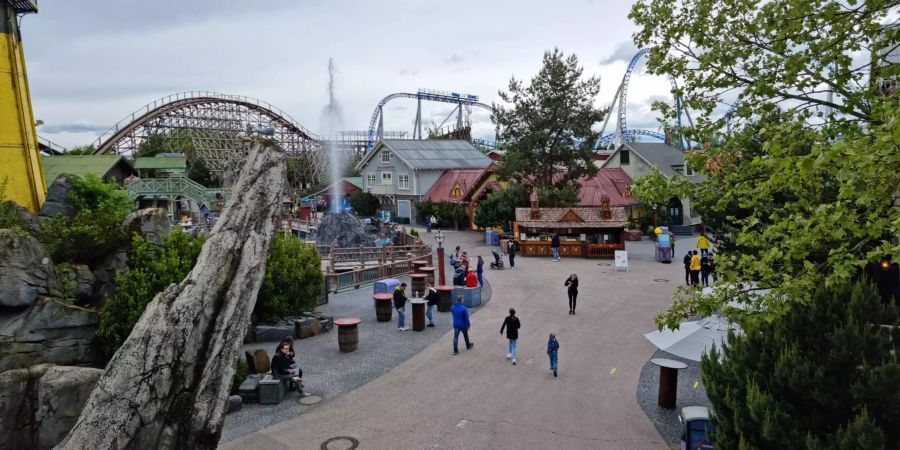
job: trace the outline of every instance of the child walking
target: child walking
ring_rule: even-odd
[[[509,317],[506,317],[501,327],[500,333],[503,334],[504,329],[506,329],[509,342],[509,351],[506,357],[512,360],[512,364],[516,366],[518,330],[521,327],[519,319],[515,315],[515,309],[509,308]]]
[[[558,371],[558,356],[559,344],[554,333],[550,333],[547,347],[547,351],[550,361],[550,368],[553,372],[554,377],[558,376],[557,369]]]

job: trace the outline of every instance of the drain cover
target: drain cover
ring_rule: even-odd
[[[596,265],[601,266],[609,266],[612,264],[608,263],[599,263]]]
[[[321,450],[351,450],[356,449],[359,445],[359,441],[353,437],[345,436],[336,436],[338,437],[333,437],[323,442],[320,447]]]
[[[310,395],[302,397],[297,401],[301,404],[306,405],[311,405],[319,403],[322,399],[321,397],[313,395]]]
[[[665,279],[653,279],[654,282],[663,283],[668,282],[671,280]]]

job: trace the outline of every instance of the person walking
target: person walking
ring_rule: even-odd
[[[426,231],[427,233],[431,233],[432,229],[432,224],[431,217],[427,215],[426,215],[424,219],[426,227]]]
[[[560,261],[559,251],[560,241],[559,235],[557,233],[553,233],[551,237],[551,244],[553,256],[553,261]]]
[[[683,261],[685,272],[685,281],[686,285],[691,285],[690,280],[690,269],[692,253],[691,251],[688,251],[686,255],[684,256]]]
[[[483,269],[484,261],[481,255],[477,256],[476,273],[479,286],[483,286]]]
[[[708,254],[705,256],[701,256],[701,269],[700,267],[701,275],[701,281],[702,285],[707,287],[709,286],[710,264],[710,259]]]
[[[511,239],[507,245],[507,249],[509,260],[510,269],[513,269],[515,266],[515,257],[518,250],[518,245],[516,241]]]
[[[467,350],[474,347],[474,342],[470,342],[468,332],[471,324],[469,312],[467,308],[463,303],[464,299],[462,295],[459,295],[452,309],[454,333],[453,344],[453,354],[458,356],[458,338],[460,333],[462,333],[464,338]]]
[[[426,294],[424,298],[427,302],[427,305],[425,314],[429,322],[427,327],[434,327],[435,323],[433,314],[433,310],[438,303],[440,296],[436,289],[429,283],[426,283]]]
[[[554,333],[550,333],[547,347],[547,351],[550,361],[550,368],[553,372],[554,377],[558,376],[557,372],[558,370],[558,356],[559,344]]]
[[[407,301],[407,298],[405,294],[406,283],[401,283],[395,290],[393,294],[393,300],[395,308],[398,314],[398,331],[407,331],[409,328],[405,326],[405,305]]]
[[[575,311],[577,299],[578,291],[578,279],[577,274],[573,273],[565,281],[564,285],[568,287],[567,292],[568,296],[569,312],[570,315],[575,315]]]
[[[715,264],[713,256],[713,252],[710,252],[709,257],[709,271],[712,278],[714,284],[718,281],[718,277],[716,273],[715,266]]]
[[[500,334],[502,335],[505,329],[507,333],[507,338],[509,342],[508,347],[508,353],[506,356],[507,359],[511,359],[513,365],[516,365],[518,331],[521,326],[519,319],[516,317],[514,308],[509,308],[509,315],[505,318],[500,330]]]
[[[701,259],[697,250],[693,250],[692,255],[690,261],[690,283],[693,287],[699,285],[699,277],[701,266]]]

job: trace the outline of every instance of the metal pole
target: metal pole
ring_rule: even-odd
[[[423,139],[422,132],[422,128],[421,105],[421,96],[417,100],[417,110],[415,122],[414,139],[416,139],[415,133],[418,133],[418,138],[419,140]]]
[[[437,254],[439,270],[439,285],[446,285],[445,272],[444,266],[445,264],[444,249],[442,245],[439,245],[437,249]]]

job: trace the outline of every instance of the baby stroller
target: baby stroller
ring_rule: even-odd
[[[492,251],[492,252],[494,259],[494,261],[490,263],[490,268],[492,269],[503,270],[504,268],[504,264],[500,254],[495,250]]]

